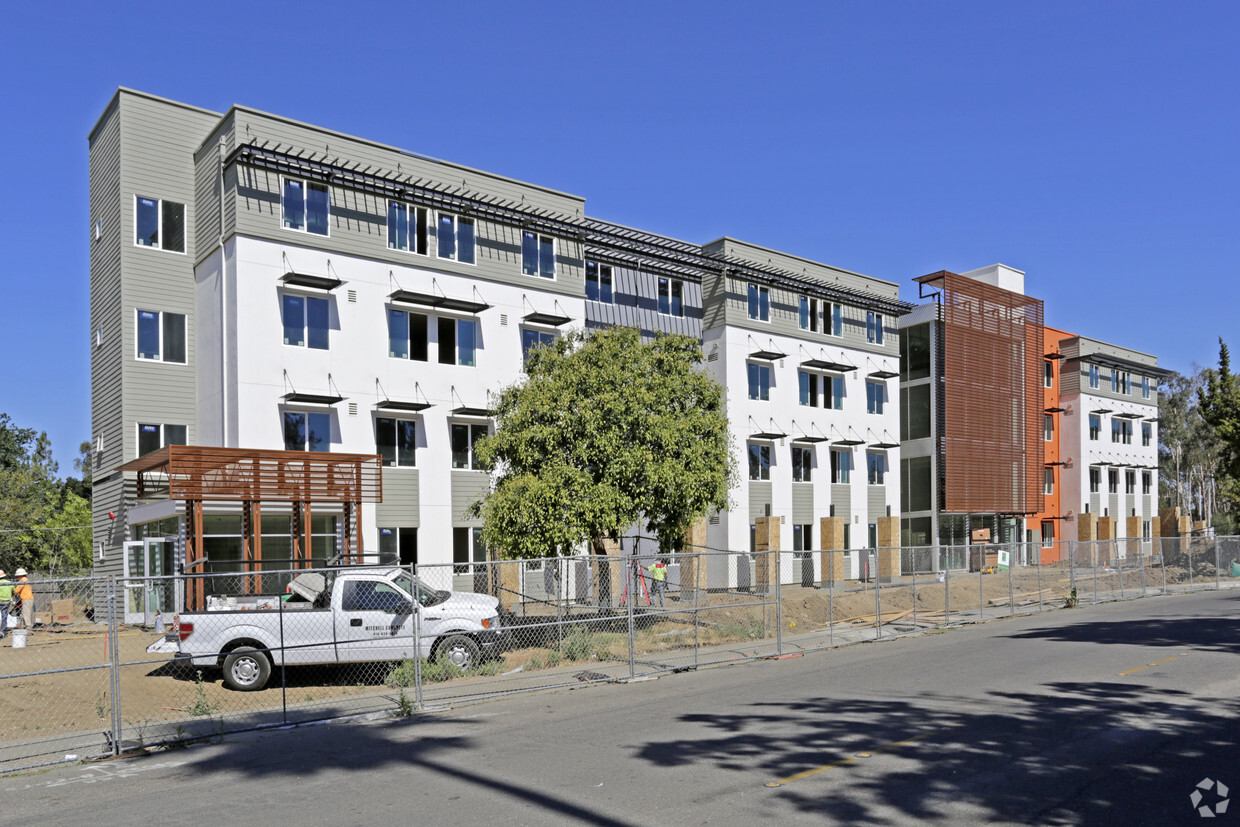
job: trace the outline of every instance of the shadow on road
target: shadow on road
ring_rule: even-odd
[[[1066,625],[1033,629],[1006,636],[1015,639],[1040,639],[1070,642],[1179,647],[1190,647],[1197,650],[1239,654],[1240,650],[1240,619],[1221,617],[1168,617],[1170,618],[1117,621],[1089,621]]]

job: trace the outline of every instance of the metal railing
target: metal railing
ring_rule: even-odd
[[[471,699],[585,683],[614,682],[739,660],[778,656],[1090,603],[1240,586],[1240,537],[1100,541],[1092,543],[751,552],[698,548],[663,555],[651,538],[628,537],[615,554],[400,567],[344,567],[147,578],[33,578],[32,629],[12,628],[0,647],[0,772],[220,736],[224,733],[367,713],[411,714],[418,709]],[[209,579],[208,612],[184,613],[185,599],[198,579]],[[182,636],[193,659],[177,655]]]

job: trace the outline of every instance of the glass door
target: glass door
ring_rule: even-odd
[[[129,624],[140,624],[145,622],[144,598],[145,594],[145,542],[140,540],[124,542],[124,578],[123,582],[124,596],[124,623]]]
[[[144,541],[145,586],[144,625],[154,626],[156,614],[164,613],[166,622],[170,622],[171,614],[175,611],[173,570],[174,538],[151,538]]]

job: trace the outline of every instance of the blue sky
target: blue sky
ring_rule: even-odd
[[[961,271],[1001,261],[1027,272],[1026,291],[1045,300],[1047,324],[1156,354],[1172,370],[1216,364],[1219,335],[1240,346],[1234,268],[1240,260],[1240,64],[1236,44],[1240,5],[1233,2],[538,3],[323,3],[17,4],[7,9],[0,39],[0,144],[8,164],[0,215],[5,265],[0,409],[25,426],[48,430],[64,474],[90,431],[88,280],[87,133],[120,84],[219,111],[238,103],[584,196],[589,214],[699,243],[724,234],[897,282],[905,298],[916,301],[914,277],[942,269]]]

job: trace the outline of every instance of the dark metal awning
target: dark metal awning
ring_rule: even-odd
[[[1122,412],[1114,414],[1114,418],[1121,419],[1128,419],[1130,420],[1143,418],[1141,414],[1129,412]]]
[[[344,397],[336,395],[326,395],[294,392],[283,394],[284,402],[306,404],[333,405],[343,401]]]
[[[1044,354],[1045,359],[1055,360],[1062,359],[1066,358],[1061,353],[1053,352]]]
[[[281,281],[288,285],[331,291],[345,283],[343,280],[337,278],[305,274],[290,271],[281,276]]]
[[[1043,410],[1047,413],[1060,413],[1065,411],[1066,409],[1062,407],[1056,406],[1052,406],[1054,407],[1049,407]]]
[[[855,366],[846,363],[823,359],[810,359],[800,363],[801,367],[824,371],[844,373],[856,370]]]
[[[425,410],[433,405],[428,402],[410,402],[391,400],[385,400],[376,404],[375,408],[381,410],[390,410],[415,412]]]
[[[774,440],[782,439],[789,436],[785,433],[763,431],[757,433],[751,434],[749,438],[755,440],[773,441]]]
[[[794,442],[811,443],[820,443],[829,441],[830,437],[820,436],[816,436],[804,435],[802,436],[794,437],[792,441]]]
[[[1152,417],[1145,417],[1145,421],[1156,423],[1160,422],[1160,417],[1156,416]]]
[[[749,358],[764,361],[775,361],[785,358],[787,354],[781,352],[773,349],[759,349],[749,354]]]
[[[493,412],[487,408],[472,406],[461,406],[451,410],[451,414],[455,416],[483,418],[488,418],[492,416]]]
[[[557,327],[564,325],[571,321],[571,317],[559,314],[539,312],[532,312],[523,317],[523,321],[533,324],[543,325]]]
[[[1174,371],[1134,361],[1120,358],[1107,354],[1097,353],[1082,355],[1077,358],[1081,361],[1152,377],[1150,378],[1164,378],[1171,375]]]
[[[856,439],[840,439],[832,442],[831,445],[848,446],[854,446],[864,444],[864,440]]]
[[[867,377],[871,378],[886,379],[894,378],[900,375],[897,371],[879,369],[869,373]]]
[[[388,295],[389,300],[393,302],[418,305],[447,310],[470,313],[478,313],[489,309],[491,305],[481,302],[462,299],[456,299],[412,291],[398,290]]]
[[[895,448],[899,447],[899,443],[883,442],[875,442],[869,444],[869,447],[877,448],[882,449],[888,449]]]
[[[1090,411],[1090,413],[1097,414],[1107,414],[1112,413],[1113,409],[1101,408]]]
[[[1068,465],[1066,461],[1049,461],[1045,463],[1045,467],[1060,466],[1064,466]]]

